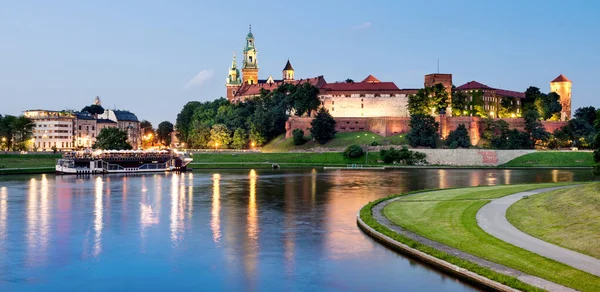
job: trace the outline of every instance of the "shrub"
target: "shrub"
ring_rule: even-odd
[[[391,148],[387,150],[385,149],[380,150],[380,156],[384,163],[389,164],[395,163],[409,165],[422,164],[426,164],[426,154],[409,150],[407,147],[403,147],[402,149],[398,150]]]
[[[349,158],[358,158],[364,155],[364,152],[361,146],[357,145],[350,145],[345,149],[343,153],[344,157]]]
[[[377,141],[373,141],[371,144],[371,146],[379,146],[379,143]]]
[[[301,145],[305,143],[306,141],[306,139],[304,137],[304,131],[300,129],[296,129],[292,131],[294,145]]]
[[[450,132],[446,140],[446,142],[449,148],[454,149],[459,147],[466,148],[470,147],[471,146],[469,134],[464,124],[460,124],[457,128],[456,130]]]

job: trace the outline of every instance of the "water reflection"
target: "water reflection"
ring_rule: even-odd
[[[103,183],[102,177],[97,177],[95,181],[95,189],[94,212],[94,239],[93,256],[98,257],[102,251],[102,231],[104,226],[103,217]]]
[[[359,209],[368,202],[395,193],[431,188],[511,183],[589,180],[592,174],[587,170],[556,170],[434,169],[379,171],[324,171],[312,170],[235,170],[170,174],[83,176],[54,176],[0,177],[0,291],[28,290],[30,283],[50,283],[48,290],[75,290],[89,286],[102,290],[114,290],[114,282],[106,280],[121,277],[122,288],[157,289],[167,284],[176,291],[197,289],[197,283],[211,283],[215,290],[250,290],[262,288],[266,290],[390,290],[401,285],[412,291],[462,291],[470,288],[389,251],[363,234],[356,226],[355,217]],[[153,271],[153,277],[146,277],[149,269]],[[161,206],[166,195],[168,206]]]
[[[212,178],[213,182],[212,206],[211,215],[211,219],[210,224],[212,232],[214,243],[218,243],[221,237],[220,224],[220,178],[221,178],[220,174],[213,174]]]

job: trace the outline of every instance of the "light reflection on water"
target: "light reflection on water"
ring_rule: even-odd
[[[400,284],[412,291],[464,291],[472,288],[394,253],[373,241],[356,228],[355,217],[359,208],[370,201],[395,193],[421,189],[511,183],[588,180],[592,177],[588,170],[493,170],[443,169],[376,171],[318,171],[314,169],[285,171],[250,170],[208,171],[179,174],[120,175],[83,177],[43,175],[0,177],[0,272],[0,291],[30,289],[61,290],[80,290],[84,287],[93,287],[98,290],[193,289],[200,287],[216,290],[392,290]],[[163,198],[169,203],[162,209]]]

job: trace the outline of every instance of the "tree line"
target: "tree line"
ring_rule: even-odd
[[[318,109],[321,104],[318,98],[319,89],[307,82],[299,85],[291,84],[284,84],[271,91],[261,89],[260,94],[253,98],[248,98],[244,102],[232,103],[222,97],[213,101],[203,102],[193,101],[186,104],[178,115],[175,126],[179,140],[185,143],[191,148],[228,148],[243,149],[255,146],[261,146],[278,136],[285,133],[285,124],[290,115],[303,116],[310,116]],[[317,113],[316,117],[330,115],[323,109]]]
[[[0,149],[7,151],[22,151],[30,149],[33,147],[33,142],[31,139],[33,135],[34,124],[32,120],[24,116],[0,115]]]

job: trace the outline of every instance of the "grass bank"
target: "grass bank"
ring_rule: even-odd
[[[262,147],[262,152],[285,152],[297,150],[309,150],[317,148],[344,148],[353,144],[364,145],[371,145],[374,141],[379,145],[404,145],[408,144],[405,135],[397,135],[386,137],[384,137],[374,133],[365,131],[363,132],[341,133],[337,133],[333,139],[322,145],[311,141],[309,141],[302,145],[294,145],[293,139],[285,139],[285,135],[278,136],[270,142]],[[306,138],[310,140],[308,136]]]
[[[336,165],[359,164],[365,164],[366,160],[365,156],[355,159],[350,159],[346,158],[339,152],[311,153],[306,153],[222,153],[202,153],[193,155],[194,164],[200,163],[204,164],[211,163],[215,164],[224,163],[285,163],[313,165]],[[375,164],[379,155],[374,151],[369,154],[369,162]]]
[[[385,216],[399,226],[433,240],[477,256],[548,280],[559,284],[583,291],[600,291],[600,278],[549,259],[543,257],[500,240],[488,234],[477,225],[476,218],[477,211],[492,199],[524,191],[561,185],[562,184],[536,184],[531,185],[497,186],[447,190],[423,193],[418,195],[402,198],[398,201],[390,204],[383,210]]]
[[[573,188],[555,191],[537,195],[519,201],[510,207],[507,212],[507,219],[520,230],[533,236],[560,246],[600,259],[600,202],[600,183],[594,183]]]
[[[538,151],[540,152],[531,153],[518,157],[500,166],[503,167],[593,167],[595,164],[592,152],[584,152],[574,151],[570,152],[552,151]]]
[[[54,168],[57,159],[62,156],[59,154],[0,154],[0,169],[7,168],[26,168],[49,167]]]

